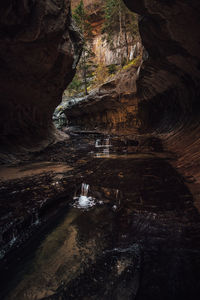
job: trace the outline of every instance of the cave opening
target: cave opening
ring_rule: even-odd
[[[200,151],[199,119],[200,71],[200,34],[199,1],[193,0],[187,3],[179,0],[168,1],[92,0],[38,0],[34,1],[3,1],[0,5],[0,91],[0,208],[0,298],[7,300],[71,300],[111,300],[145,299],[160,300],[199,300],[200,290]]]

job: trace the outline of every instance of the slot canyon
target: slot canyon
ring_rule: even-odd
[[[0,4],[0,259],[0,298],[7,300],[151,300],[200,300],[200,65],[200,0],[17,0],[2,0]]]

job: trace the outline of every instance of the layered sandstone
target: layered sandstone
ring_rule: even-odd
[[[180,1],[153,1],[149,0],[143,1],[129,1],[125,0],[125,3],[133,10],[141,15],[139,26],[143,45],[147,50],[150,57],[147,62],[143,64],[140,78],[138,82],[138,90],[140,97],[140,105],[143,122],[145,127],[160,128],[160,131],[168,131],[176,127],[192,118],[196,118],[198,113],[197,108],[199,107],[200,75],[200,70],[199,66],[200,58],[200,31],[199,33],[200,23],[199,12],[200,6],[199,1],[194,0],[187,3]]]
[[[124,0],[130,9],[141,15],[139,25],[142,42],[149,53],[150,58],[143,64],[138,82],[139,113],[143,131],[153,132],[155,134],[160,134],[166,147],[178,154],[178,159],[175,165],[192,181],[196,183],[194,187],[190,186],[198,201],[199,198],[200,178],[200,138],[199,129],[200,107],[200,24],[200,2],[197,0],[186,1],[176,0],[167,1],[137,0],[133,1],[129,0]]]
[[[97,88],[92,91],[89,95],[82,98],[75,98],[67,102],[67,107],[62,109],[64,112],[71,126],[79,126],[88,130],[108,131],[114,133],[128,133],[132,132],[133,128],[138,128],[137,107],[138,101],[136,95],[136,79],[138,66],[131,66],[128,70],[124,70]]]
[[[140,15],[139,27],[142,43],[147,51],[144,63],[143,62],[137,84],[138,114],[136,117],[137,121],[131,124],[126,122],[124,127],[119,121],[119,127],[130,130],[135,131],[135,124],[141,124],[141,132],[145,133],[147,132],[157,136],[163,140],[164,145],[178,155],[176,166],[180,168],[186,176],[193,176],[195,181],[200,182],[200,157],[199,150],[200,146],[199,123],[200,108],[199,104],[200,86],[200,2],[195,0],[188,2],[178,0],[168,1],[137,0],[133,1],[125,0],[125,2],[130,9]],[[110,117],[105,117],[109,114],[109,110],[116,106],[109,95],[108,104],[109,108],[105,106],[106,101],[101,101],[98,106],[100,110],[104,110],[104,115],[105,120],[101,124],[110,123]],[[84,103],[80,106],[85,113],[81,115],[77,116],[78,122],[87,125],[90,118],[88,116],[92,106],[88,104],[83,109]],[[126,116],[126,108],[120,111],[116,110],[115,120],[122,119]],[[91,116],[94,125],[96,119],[99,120],[99,117],[95,118],[96,112],[92,111]],[[132,100],[126,103],[127,108]],[[131,78],[135,80],[135,75]],[[113,128],[113,126],[108,126],[108,128]],[[131,117],[135,118],[134,113]]]
[[[81,40],[71,21],[70,6],[70,0],[44,0],[46,1],[35,0],[12,1],[2,0],[0,6],[0,88],[1,92],[0,107],[0,140],[1,150],[16,150],[16,146],[32,149],[32,150],[48,144],[55,140],[55,130],[52,124],[52,115],[55,108],[60,102],[63,91],[72,79],[79,56]]]

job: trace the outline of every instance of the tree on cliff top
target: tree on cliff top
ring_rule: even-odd
[[[94,54],[91,49],[90,44],[91,41],[93,36],[92,33],[92,29],[91,25],[89,21],[89,17],[85,10],[83,2],[83,0],[81,0],[77,7],[75,9],[73,13],[73,17],[81,32],[83,37],[83,51],[81,57],[78,68],[81,70],[84,86],[86,96],[88,93],[87,89],[88,85],[88,79],[87,81],[89,71],[92,64],[91,58],[95,55]]]
[[[138,33],[137,20],[137,16],[133,13],[127,8],[122,0],[107,0],[105,1],[104,12],[104,18],[105,18],[102,29],[102,33],[105,33],[107,42],[109,43],[112,48],[113,46],[113,33],[115,32],[119,32],[119,36],[120,46],[125,46],[126,48],[126,53],[127,59],[129,54],[128,49],[128,39],[127,35],[128,33],[134,36]]]

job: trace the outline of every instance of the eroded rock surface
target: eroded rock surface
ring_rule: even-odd
[[[19,146],[23,146],[32,150],[48,144],[56,139],[55,134],[55,130],[52,124],[52,115],[55,108],[60,102],[63,91],[66,87],[73,77],[80,50],[80,38],[71,22],[70,9],[70,1],[60,0],[30,1],[26,0],[16,1],[12,1],[2,0],[0,6],[0,88],[1,92],[0,109],[0,146],[5,150]]]
[[[199,1],[190,1],[190,3],[186,3],[182,1],[153,1],[149,0],[143,1],[129,1],[125,0],[125,2],[132,10],[136,11],[141,15],[140,24],[139,23],[142,41],[149,54],[150,58],[143,65],[138,86],[141,101],[140,104],[142,117],[145,127],[158,128],[163,131],[168,131],[184,122],[185,123],[192,117],[197,117],[199,105],[200,75],[199,63],[200,59],[200,35],[199,31],[200,25],[199,11],[200,7]]]
[[[126,155],[112,155],[102,158],[94,155],[89,157],[87,149],[94,149],[96,143],[94,137],[89,140],[87,135],[73,139],[77,149],[82,156],[79,172],[75,169],[59,177],[52,174],[46,174],[35,180],[27,178],[23,181],[10,182],[6,187],[4,194],[8,193],[10,200],[10,211],[15,217],[15,237],[19,237],[20,230],[32,222],[31,230],[44,227],[47,218],[52,225],[52,215],[60,207],[64,215],[57,223],[36,242],[22,251],[15,251],[12,264],[8,264],[0,270],[2,287],[1,299],[12,300],[50,299],[54,300],[83,299],[101,299],[105,300],[116,299],[124,300],[131,299],[168,299],[176,300],[189,299],[199,300],[200,256],[199,230],[200,226],[199,214],[194,205],[193,198],[182,177],[170,164],[170,160],[157,157],[157,153],[136,153],[130,156]],[[89,208],[79,207],[75,205],[79,196],[82,192],[82,183],[88,184],[88,197],[92,197],[94,204]],[[16,213],[19,213],[14,205],[16,198],[23,199],[24,204],[20,209],[22,216],[17,223]],[[35,208],[41,198],[44,202],[39,210],[38,216],[29,208]],[[5,228],[3,236],[6,242],[11,234],[11,228]],[[18,189],[15,200],[12,192],[14,187]],[[14,248],[18,241],[11,240]],[[40,180],[41,190],[37,187]],[[25,259],[20,260],[23,252]],[[111,140],[109,144],[114,144],[115,140]],[[102,140],[103,136],[96,137]],[[26,223],[20,224],[23,219]]]
[[[103,129],[107,123],[109,130],[117,127],[121,129],[121,132],[135,132],[135,125],[139,126],[142,131],[150,133],[162,139],[165,147],[177,154],[178,158],[176,165],[184,175],[192,178],[191,181],[196,181],[195,193],[197,198],[200,185],[196,185],[200,183],[200,157],[199,150],[200,146],[199,123],[200,108],[199,104],[200,86],[200,2],[196,0],[188,2],[178,0],[170,1],[154,1],[150,0],[138,1],[133,1],[125,0],[125,2],[130,9],[140,15],[139,27],[142,41],[145,49],[146,56],[140,70],[137,82],[137,96],[130,97],[125,105],[121,105],[122,110],[116,109],[117,101],[112,101],[113,95],[109,94],[107,102],[109,107],[106,107],[106,101],[97,101],[96,105],[91,105],[96,101],[85,101],[85,107],[82,103],[78,107],[82,109],[83,113],[76,114],[76,121],[80,124],[97,126],[101,123]],[[129,119],[136,119],[133,123],[125,121],[127,114],[127,110],[134,98],[138,100],[138,114],[132,111],[129,113]],[[105,112],[96,114],[94,109],[90,117],[86,113],[92,111],[92,107]],[[75,119],[75,109],[72,108],[72,113]],[[135,75],[131,77],[133,81],[137,78]],[[122,89],[122,97],[126,91]],[[133,89],[130,94],[136,92]],[[116,111],[110,113],[112,109]]]
[[[200,86],[200,4],[199,0],[193,0],[189,2],[177,0],[171,1],[156,1],[148,0],[140,1],[138,0],[134,1],[124,0],[129,8],[141,15],[139,26],[143,45],[147,50],[149,54],[149,59],[143,64],[137,85],[139,102],[139,114],[143,130],[153,132],[157,134],[162,132],[162,137],[165,145],[171,150],[177,153],[179,158],[176,165],[186,176],[194,176],[193,180],[200,183],[200,155],[199,150],[200,146],[199,123],[200,108],[199,104]],[[198,196],[199,186],[196,185],[194,193]]]
[[[20,300],[29,298],[46,299],[81,299],[85,298],[102,299],[120,298],[121,299],[199,299],[200,266],[199,217],[195,196],[199,194],[199,185],[195,183],[195,190],[187,188],[186,183],[200,182],[199,153],[199,69],[199,19],[198,14],[200,6],[199,1],[164,1],[129,1],[130,7],[142,15],[140,26],[143,42],[151,58],[144,63],[138,83],[139,112],[143,130],[153,133],[157,138],[161,136],[164,144],[158,139],[145,141],[150,150],[153,146],[161,151],[164,145],[178,154],[177,160],[166,161],[150,154],[139,154],[129,158],[125,155],[119,158],[113,157],[89,159],[88,153],[93,151],[96,144],[95,140],[84,145],[74,133],[74,145],[64,144],[62,153],[67,153],[66,161],[75,160],[71,152],[75,144],[78,146],[77,154],[81,153],[81,157],[77,158],[75,164],[80,166],[80,173],[66,174],[68,181],[58,180],[60,184],[44,187],[43,197],[56,206],[60,195],[64,190],[64,201],[72,201],[74,196],[73,179],[80,187],[83,182],[90,184],[93,196],[102,201],[91,212],[77,213],[77,222],[71,213],[62,230],[58,229],[42,246],[36,259],[35,267],[31,270],[27,264],[28,276],[15,285],[15,291],[8,286],[11,300],[15,294]],[[118,96],[110,96],[115,94],[119,95],[116,82],[107,89],[108,85],[103,85],[103,94],[108,94],[109,107],[106,107],[106,101],[98,101],[102,95],[99,89],[94,99],[89,98],[85,99],[85,106],[79,106],[83,113],[74,110],[74,119],[85,118],[89,124],[96,125],[91,117],[86,117],[87,112],[99,114],[99,110],[106,112],[111,106],[120,112],[128,108],[135,95],[134,75],[129,77],[133,89],[123,89],[130,92],[131,98],[123,107],[123,102],[117,103]],[[24,197],[18,195],[19,202],[25,199],[29,208],[29,197],[40,200],[42,191],[38,189],[39,182],[30,180],[31,189],[19,190]],[[2,200],[4,206],[6,197],[10,197],[10,212],[15,211],[13,189],[12,183],[8,183],[7,188],[8,194],[4,189]],[[131,148],[144,147],[139,140],[132,140]],[[10,230],[5,236],[5,242],[13,242]],[[172,165],[180,168],[188,177],[182,177]],[[47,183],[54,183],[52,176],[48,174]],[[106,124],[118,124],[106,117]],[[11,281],[6,279],[5,272],[1,273],[8,285]],[[37,218],[29,219],[29,224],[33,222],[37,224]],[[124,127],[129,126],[133,129],[133,124],[126,122]],[[54,151],[47,160],[55,159]],[[92,255],[97,248],[101,254]],[[69,268],[70,263],[78,269]],[[19,222],[13,232],[18,231]],[[52,264],[52,251],[55,256]],[[122,151],[125,150],[121,139]],[[46,183],[46,177],[41,181]],[[55,243],[52,247],[52,239]],[[6,215],[8,219],[12,216]]]
[[[87,96],[69,101],[69,103],[64,110],[64,112],[71,125],[77,125],[83,128],[90,129],[95,129],[112,132],[125,133],[138,127],[137,112],[137,105],[138,101],[136,95],[136,85],[137,67],[135,66],[123,71],[94,90]]]
[[[135,28],[135,35],[133,35],[129,32],[126,33],[126,35],[120,33],[120,28],[116,27],[113,31],[112,40],[112,45],[107,41],[106,36],[102,31],[103,25],[105,21],[105,0],[83,0],[84,7],[89,17],[89,20],[91,24],[93,36],[92,43],[92,49],[95,54],[94,62],[97,64],[109,65],[114,64],[120,64],[127,59],[127,50],[128,52],[128,56],[130,60],[137,56],[137,50],[135,44],[140,42],[139,34],[137,34],[138,29],[136,21]],[[72,0],[72,12],[80,2],[79,0]],[[128,45],[128,50],[126,49]]]

